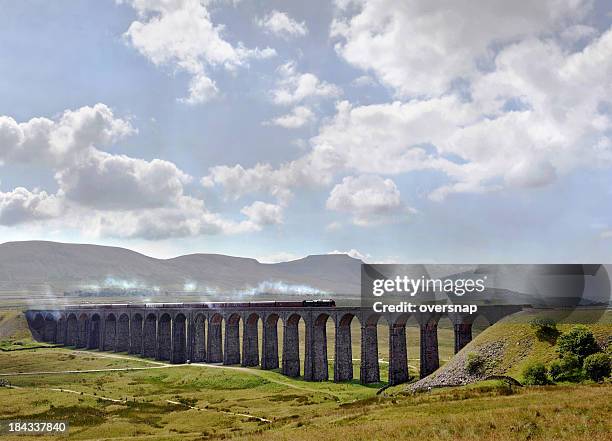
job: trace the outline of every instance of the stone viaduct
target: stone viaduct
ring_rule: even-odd
[[[477,314],[395,313],[382,314],[361,307],[336,307],[331,300],[328,305],[302,306],[302,302],[253,302],[242,304],[205,303],[193,304],[110,304],[67,306],[62,309],[29,310],[25,312],[33,336],[39,340],[73,347],[128,353],[175,363],[199,362],[260,367],[267,370],[280,368],[283,374],[292,377],[300,376],[309,381],[328,381],[327,321],[332,320],[335,329],[334,382],[353,380],[353,364],[351,322],[357,319],[361,327],[360,338],[361,347],[360,382],[364,384],[380,382],[380,375],[378,354],[378,324],[382,319],[389,328],[389,383],[393,385],[409,380],[406,338],[406,323],[413,315],[420,327],[420,377],[427,376],[439,367],[437,327],[441,317],[448,316],[454,327],[455,353],[472,340],[472,324],[478,315],[483,315],[490,325],[507,315],[521,310],[522,306],[479,306]],[[298,324],[301,320],[305,325],[303,371],[299,351],[300,340]],[[279,353],[278,323],[280,319],[283,331],[282,354]],[[262,322],[262,349],[260,354],[258,321]],[[293,303],[301,306],[284,306]],[[239,332],[242,323],[242,340]]]

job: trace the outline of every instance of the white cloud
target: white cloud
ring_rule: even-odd
[[[100,209],[121,210],[130,210],[175,205],[183,194],[183,185],[191,181],[191,177],[184,173],[171,162],[157,159],[149,161],[129,157],[125,155],[114,155],[96,150],[92,148],[87,156],[56,173],[56,178],[60,187],[68,198],[84,206],[88,206]]]
[[[280,203],[284,205],[290,200],[293,194],[292,189],[298,187],[318,186],[330,184],[333,175],[332,170],[336,165],[332,157],[326,157],[322,148],[316,158],[310,154],[296,160],[284,163],[275,169],[271,164],[259,163],[250,168],[246,168],[239,164],[232,166],[217,166],[210,168],[208,175],[201,179],[202,185],[209,188],[217,185],[222,186],[225,194],[235,199],[250,194],[262,192],[267,193],[277,198]]]
[[[253,224],[259,227],[269,225],[279,224],[283,223],[283,210],[280,205],[265,203],[261,201],[256,201],[250,205],[243,207],[241,211]]]
[[[391,221],[398,220],[399,216],[403,210],[403,206],[398,188],[392,180],[373,175],[361,175],[357,177],[348,176],[344,178],[341,183],[336,185],[332,190],[326,203],[326,207],[331,210],[347,213],[351,215],[355,225],[364,226],[374,225]]]
[[[189,104],[197,104],[207,101],[217,94],[218,90],[216,84],[209,74],[209,70],[219,67],[231,71],[248,64],[249,59],[267,58],[275,55],[275,50],[268,48],[262,50],[246,48],[241,42],[234,46],[223,37],[224,26],[213,24],[205,3],[195,0],[166,1],[162,0],[117,0],[118,3],[128,3],[139,13],[139,20],[132,22],[124,36],[129,43],[144,56],[157,66],[167,66],[189,73],[192,77],[189,88],[189,95],[181,100]]]
[[[367,262],[371,257],[369,254],[365,254],[355,249],[351,249],[347,251],[334,250],[327,253],[328,254],[336,254],[347,255],[353,258],[358,259],[364,262]]]
[[[0,162],[15,162],[49,164],[58,166],[72,160],[94,145],[101,147],[108,146],[129,135],[136,133],[129,121],[115,117],[111,109],[106,105],[99,103],[91,107],[87,106],[74,110],[67,110],[54,120],[40,117],[31,119],[27,122],[19,123],[9,116],[0,116]]]
[[[311,73],[302,73],[298,72],[294,62],[289,62],[279,67],[280,80],[278,81],[277,88],[273,92],[273,102],[280,105],[291,105],[299,103],[308,98],[331,98],[339,96],[342,92],[339,87],[330,83],[321,80],[315,75]]]
[[[180,237],[189,237],[202,235],[237,234],[252,232],[261,230],[261,226],[249,220],[238,222],[225,219],[217,213],[212,213],[205,209],[203,201],[187,196],[182,196],[175,207],[168,207],[146,210],[135,210],[126,212],[108,211],[97,211],[92,219],[86,221],[86,227],[90,235],[98,237],[141,238],[149,240],[156,240]]]
[[[279,206],[257,202],[243,209],[246,218],[241,221],[229,220],[205,208],[204,201],[186,194],[185,186],[193,179],[172,162],[158,159],[146,160],[99,150],[100,146],[108,146],[135,132],[129,122],[115,117],[110,109],[101,103],[95,106],[66,111],[54,119],[34,118],[22,124],[7,116],[0,116],[0,166],[16,163],[32,163],[53,173],[58,187],[56,194],[19,187],[9,192],[0,192],[0,224],[7,225],[36,222],[62,229],[66,228],[84,231],[90,236],[101,237],[143,238],[153,240],[207,234],[236,234],[258,231],[267,225],[282,222],[282,210]]]
[[[529,39],[503,47],[495,57],[492,69],[475,77],[470,85],[471,101],[451,93],[440,97],[381,104],[354,106],[345,101],[338,104],[336,115],[319,128],[319,134],[310,140],[311,151],[299,159],[275,168],[263,163],[257,166],[266,173],[256,173],[254,169],[241,169],[242,174],[252,177],[249,187],[258,187],[256,174],[265,182],[280,182],[285,190],[308,180],[290,179],[301,166],[308,165],[310,175],[327,178],[318,180],[320,185],[326,185],[334,175],[356,172],[363,174],[396,175],[418,170],[440,171],[448,177],[449,183],[431,191],[430,198],[440,201],[452,193],[479,193],[511,187],[533,187],[545,185],[578,168],[612,167],[612,143],[609,136],[612,125],[610,113],[612,90],[612,28],[594,39],[581,50],[571,52],[552,40]]]
[[[272,119],[268,124],[276,125],[284,128],[291,129],[299,128],[312,122],[315,120],[315,116],[313,112],[308,107],[302,106],[297,106],[289,113],[285,115]]]
[[[469,0],[442,0],[426,2],[415,0],[398,2],[391,0],[357,0],[353,1],[337,1],[338,13],[331,26],[331,36],[337,39],[336,51],[350,63],[360,68],[373,71],[382,82],[392,87],[399,96],[437,96],[449,90],[454,80],[458,78],[471,79],[477,71],[479,63],[486,62],[491,56],[490,46],[532,36],[542,35],[564,28],[568,22],[579,20],[590,9],[592,2],[585,0],[544,0],[535,2],[527,0],[509,2],[505,0],[493,0],[482,3]]]
[[[0,225],[5,225],[9,226],[41,220],[50,219],[60,215],[62,202],[61,198],[54,195],[49,195],[47,192],[38,190],[30,191],[22,187],[18,187],[10,192],[0,192]]]
[[[353,85],[357,87],[361,87],[372,86],[377,84],[376,82],[371,76],[367,75],[363,75],[354,79],[351,83]]]
[[[298,22],[287,15],[286,13],[275,10],[261,18],[256,20],[256,24],[270,33],[287,39],[294,37],[304,36],[308,34],[308,29],[304,21]]]

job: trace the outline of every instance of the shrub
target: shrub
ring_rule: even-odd
[[[555,343],[557,338],[560,334],[560,331],[556,327],[556,323],[554,320],[547,318],[535,318],[530,323],[531,327],[535,330],[536,337],[541,341],[547,341],[553,344]]]
[[[544,385],[549,384],[546,367],[541,362],[536,362],[527,366],[523,371],[523,376],[524,384],[529,385]]]
[[[468,373],[472,375],[479,375],[483,373],[485,359],[481,355],[477,353],[472,352],[467,354],[466,363],[465,367]]]
[[[564,381],[579,382],[583,380],[582,364],[579,358],[573,354],[566,354],[563,358],[552,362],[549,369],[550,376],[555,381]]]
[[[590,355],[584,359],[584,369],[587,376],[594,381],[598,382],[602,380],[606,377],[610,376],[611,368],[611,360],[610,356],[605,353],[601,352]]]
[[[562,358],[567,354],[575,354],[581,361],[586,357],[599,351],[599,348],[592,332],[585,326],[579,325],[574,327],[569,331],[561,335],[558,339],[558,350]]]

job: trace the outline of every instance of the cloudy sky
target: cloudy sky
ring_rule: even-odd
[[[38,239],[120,245],[163,258],[191,252],[216,252],[275,261],[338,251],[348,252],[374,262],[612,262],[612,15],[609,2],[572,0],[405,1],[383,0],[290,1],[218,0],[77,0],[57,2],[0,0],[0,241]]]

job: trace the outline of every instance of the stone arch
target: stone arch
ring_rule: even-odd
[[[197,313],[193,322],[193,339],[192,362],[202,362],[206,361],[206,330],[205,332],[206,320],[204,313]]]
[[[79,348],[91,348],[90,344],[91,342],[90,323],[89,316],[85,313],[81,313],[79,317],[79,322],[78,337],[76,347]],[[99,343],[99,339],[96,339],[94,348],[97,348]],[[97,324],[99,325],[99,316],[95,314],[98,320]],[[99,338],[99,326],[96,328]]]
[[[43,341],[51,343],[55,343],[57,335],[57,322],[55,317],[51,314],[47,314],[44,320],[43,337]]]
[[[241,318],[238,313],[231,313],[225,319],[225,337],[223,341],[224,345],[223,362],[224,365],[229,365],[240,364],[241,357],[240,354],[240,322]]]
[[[334,375],[334,382],[349,381],[353,379],[353,359],[352,336],[351,328],[353,321],[356,317],[353,313],[346,313],[336,318],[335,340]]]
[[[380,382],[380,372],[378,344],[378,328],[381,320],[389,323],[389,318],[377,312],[364,316],[361,325],[361,346],[360,383],[365,384],[376,383]]]
[[[292,313],[283,320],[283,338],[282,361],[282,374],[292,377],[300,377],[300,359],[299,336],[299,324],[302,319],[301,315],[297,313]]]
[[[254,312],[247,316],[243,321],[242,359],[241,366],[257,366],[259,363],[259,350],[258,327],[260,316]]]
[[[117,324],[117,330],[116,343],[115,352],[128,352],[130,344],[130,320],[128,314],[122,313],[119,317]]]
[[[33,332],[32,333],[33,337],[38,341],[44,341],[45,317],[40,313],[36,313],[30,323],[30,327]]]
[[[172,321],[169,313],[163,313],[159,319],[157,333],[158,350],[158,354],[157,358],[160,360],[170,361],[171,359]]]
[[[103,346],[102,350],[107,351],[111,351],[115,350],[116,346],[117,330],[117,321],[116,317],[114,313],[110,313],[105,316],[104,331]]]
[[[157,318],[156,314],[152,312],[146,315],[143,326],[143,337],[142,341],[143,351],[143,356],[153,358],[155,358],[157,354]]]
[[[304,379],[314,381],[323,381],[328,379],[328,367],[327,344],[326,326],[329,318],[329,314],[323,312],[315,317],[311,325],[307,325],[305,338],[306,346],[304,373]]]
[[[272,313],[267,315],[263,321],[262,348],[262,357],[261,362],[262,368],[267,370],[276,369],[279,367],[278,349],[278,331],[279,315],[275,313]]]
[[[389,362],[388,371],[388,385],[395,385],[403,383],[409,380],[408,351],[406,325],[411,316],[409,313],[403,313],[396,316],[390,317],[388,321],[389,323],[389,351],[388,358]]]
[[[66,333],[67,319],[65,315],[60,313],[57,323],[56,343],[61,344],[65,344]]]
[[[219,363],[223,362],[223,343],[222,332],[223,318],[220,313],[213,313],[210,317],[208,321],[207,350],[207,361],[213,363]]]
[[[186,316],[182,313],[177,313],[172,322],[172,356],[171,361],[174,363],[183,363],[187,360],[186,323],[187,323]]]
[[[483,331],[483,330],[492,325],[491,323],[484,315],[480,314],[476,314],[476,315],[472,324],[472,337],[475,337]]]
[[[100,329],[101,325],[100,324],[102,321],[99,314],[92,314],[89,325],[89,337],[87,341],[87,349],[96,349],[100,348]]]
[[[439,314],[422,314],[420,317],[420,378],[424,378],[437,370],[440,365],[439,358],[438,335],[438,324],[442,316]],[[452,332],[452,325],[448,317],[444,317],[443,323],[445,327],[445,332]]]
[[[68,346],[76,346],[78,338],[78,321],[76,316],[74,313],[70,313],[67,319],[65,344]]]
[[[140,313],[136,313],[131,317],[130,324],[130,345],[129,352],[132,354],[142,354],[143,328],[143,318]]]

